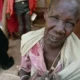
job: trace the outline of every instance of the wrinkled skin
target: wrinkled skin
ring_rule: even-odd
[[[44,39],[44,43],[49,46],[53,46],[55,48],[56,47],[60,47],[62,44],[63,46],[63,44],[67,38],[72,32],[77,21],[78,17],[79,16],[75,16],[78,15],[77,9],[75,12],[74,9],[76,9],[72,7],[75,5],[72,6],[71,2],[70,4],[65,2],[63,3],[65,4],[59,3],[58,6],[54,6],[52,5],[49,11],[48,9],[45,14],[46,25]],[[57,40],[52,39],[54,38]]]

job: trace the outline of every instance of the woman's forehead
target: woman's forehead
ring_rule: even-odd
[[[64,3],[60,3],[56,5],[52,5],[49,11],[49,14],[55,14],[53,13],[60,14],[65,14],[75,16],[78,10],[77,10],[76,6],[75,6],[70,3],[66,3],[62,4]]]
[[[59,3],[55,4],[57,5],[52,5],[50,9],[51,11],[56,10],[66,10],[64,9],[69,10],[75,10],[73,9],[77,7],[73,4],[68,2],[62,2],[64,3],[61,2]]]
[[[49,12],[49,14],[56,14],[54,13],[59,14],[57,13],[62,14],[72,14],[72,16],[75,12],[76,11],[72,8],[73,9],[66,7],[62,7],[64,6],[61,7],[51,8]]]
[[[74,10],[74,12],[77,7],[78,9],[78,4],[75,2],[73,1],[75,0],[71,1],[73,0],[70,1],[66,0],[61,0],[55,4],[53,3],[51,4],[50,11],[52,11],[56,9],[59,10]]]

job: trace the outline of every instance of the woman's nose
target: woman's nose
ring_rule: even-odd
[[[56,33],[58,33],[62,35],[65,34],[65,27],[64,23],[60,23],[56,25],[54,29]]]

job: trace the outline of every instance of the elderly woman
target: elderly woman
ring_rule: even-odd
[[[73,32],[74,27],[79,19],[80,11],[79,5],[79,1],[77,0],[52,0],[50,5],[48,9],[45,13],[44,17],[46,21],[46,27],[36,31],[32,31],[28,33],[23,35],[22,37],[21,46],[21,54],[22,52],[21,66],[19,72],[19,73],[21,80],[80,80],[80,46],[80,41],[76,35]]]

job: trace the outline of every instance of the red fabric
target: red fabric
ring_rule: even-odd
[[[17,19],[14,13],[13,15],[11,15],[10,19],[7,20],[7,24],[8,30],[10,34],[16,32],[18,32],[18,24]]]
[[[14,8],[13,9],[14,4],[14,0],[7,0],[7,9],[6,13],[10,13],[11,16],[14,12],[13,10]]]
[[[18,23],[15,15],[12,11],[11,13],[13,13],[10,18],[11,19],[7,20],[7,24],[8,30],[10,33],[17,32],[18,30]],[[0,1],[0,22],[2,19],[2,15],[3,3],[5,1],[1,0]],[[13,0],[11,0],[11,1],[12,1]]]
[[[14,4],[14,0],[7,0],[7,9],[6,13],[10,13],[10,19],[7,19],[7,22],[8,30],[10,33],[17,32],[18,32],[18,24],[16,16],[14,13],[14,9],[13,11],[14,7],[13,9]]]
[[[36,8],[37,0],[29,0],[29,3],[30,13],[31,15],[34,11],[35,13]]]
[[[5,13],[10,13],[11,16],[14,12],[13,10],[14,8],[13,9],[14,6],[14,0],[8,0],[7,12]],[[36,9],[36,5],[37,1],[35,0],[29,0],[29,2],[30,14],[32,14]]]
[[[13,9],[14,4],[14,0],[7,0],[7,9],[6,13],[10,13],[10,19],[7,19],[7,24],[8,30],[10,34],[16,32],[18,32],[18,24],[16,16],[14,13],[14,9],[13,11],[14,7]]]
[[[3,0],[0,0],[0,22],[2,19],[2,12],[3,4]]]

